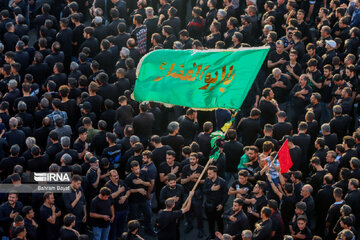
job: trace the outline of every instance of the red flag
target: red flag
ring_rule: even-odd
[[[278,157],[281,170],[281,173],[285,173],[288,172],[291,167],[292,167],[293,163],[291,159],[291,158],[288,146],[288,139],[286,139],[286,140],[281,147],[278,152]]]

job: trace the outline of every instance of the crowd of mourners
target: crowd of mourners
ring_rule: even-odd
[[[13,184],[13,190],[0,193],[0,239],[55,240],[92,239],[96,240],[141,239],[178,240],[182,239],[305,240],[355,240],[360,238],[360,131],[359,116],[360,88],[358,75],[360,71],[360,0],[103,0],[1,0],[0,5],[0,177],[2,184]],[[137,102],[132,98],[138,62],[144,54],[161,49],[179,50],[237,49],[267,45],[270,50],[249,92],[224,140],[216,141],[220,156],[212,160],[211,133],[218,130],[231,119],[233,112],[228,110],[202,111],[176,106],[169,108],[154,102]],[[72,172],[69,193],[16,191],[33,182],[34,172]],[[288,173],[282,171],[276,151],[286,142],[293,165]],[[177,89],[164,89],[164,94],[171,94]],[[211,164],[201,175],[208,160]],[[193,187],[199,179],[199,184],[194,192]]]

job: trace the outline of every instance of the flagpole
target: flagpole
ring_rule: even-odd
[[[199,184],[202,178],[210,164],[215,160],[213,159],[209,159],[203,170],[200,175],[191,191],[195,191]],[[186,206],[189,200],[189,196],[184,203],[182,207],[183,209]],[[226,135],[228,131],[231,127],[233,125],[233,121],[230,126],[230,127],[227,128],[224,134],[226,137]],[[238,109],[232,116],[232,118],[236,116],[239,111]]]

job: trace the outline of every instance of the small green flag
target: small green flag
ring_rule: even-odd
[[[170,104],[201,109],[221,108],[232,109],[239,109],[252,85],[265,58],[269,50],[268,46],[267,47],[249,48],[222,50],[210,50],[206,51],[188,50],[156,50],[144,56],[141,61],[137,69],[138,77],[135,84],[134,96],[136,101],[153,101]]]

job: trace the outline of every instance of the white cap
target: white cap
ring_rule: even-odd
[[[334,40],[325,40],[326,44],[328,44],[331,48],[335,48],[337,44],[336,43]]]

